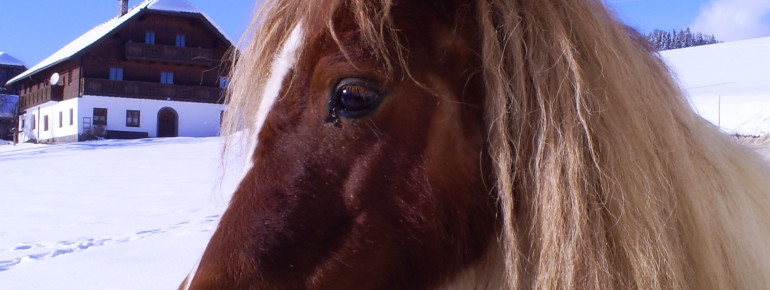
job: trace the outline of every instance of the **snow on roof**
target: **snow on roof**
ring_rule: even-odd
[[[204,12],[196,7],[186,0],[145,0],[145,1],[128,11],[125,15],[114,18],[92,29],[68,44],[50,56],[31,68],[8,81],[7,84],[10,84],[57,64],[67,60],[71,57],[99,40],[130,19],[144,9],[199,14],[205,17],[219,32],[223,36],[231,43],[233,43],[231,39]]]
[[[202,11],[193,5],[189,2],[185,0],[166,0],[164,1],[155,1],[149,4],[148,8],[156,10],[171,11],[178,12],[199,13],[203,13]]]
[[[24,66],[24,63],[17,59],[4,52],[0,52],[0,65],[19,66]]]
[[[186,0],[153,0],[147,7],[148,9],[164,11],[180,12],[193,13],[197,13],[203,15],[206,20],[220,32],[231,44],[235,43],[224,31],[224,30],[215,23],[206,13],[195,6]]]

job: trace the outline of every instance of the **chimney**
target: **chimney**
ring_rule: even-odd
[[[119,0],[119,16],[121,16],[125,15],[128,11],[128,0]]]

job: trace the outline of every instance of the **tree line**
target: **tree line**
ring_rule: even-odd
[[[656,30],[649,34],[645,35],[646,39],[659,50],[665,50],[683,48],[710,44],[721,43],[722,41],[717,40],[714,35],[711,35],[699,33],[692,33],[689,28],[687,28],[678,32],[675,30],[668,31]]]

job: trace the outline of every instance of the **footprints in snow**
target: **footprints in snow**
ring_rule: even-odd
[[[6,251],[11,252],[11,256],[18,256],[9,260],[0,260],[0,272],[6,271],[19,264],[31,261],[53,258],[61,255],[65,255],[84,251],[91,248],[129,242],[144,239],[155,235],[162,234],[190,225],[191,221],[185,221],[166,228],[159,228],[139,231],[133,234],[108,238],[96,239],[92,238],[75,241],[61,241],[51,245],[24,242]],[[221,215],[211,215],[206,217],[198,224],[206,224],[214,222],[218,220]],[[201,230],[205,232],[211,230]],[[26,254],[33,251],[35,253]],[[4,252],[0,249],[0,253]]]
[[[43,245],[35,244],[23,244],[19,246],[18,246],[13,249],[15,251],[23,250],[27,250],[36,247],[41,246]]]

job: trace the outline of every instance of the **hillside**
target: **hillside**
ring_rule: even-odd
[[[688,94],[695,109],[701,116],[715,124],[719,124],[723,131],[730,133],[736,133],[752,135],[761,135],[770,133],[770,37],[750,40],[723,43],[660,52],[661,56],[666,60]]]

